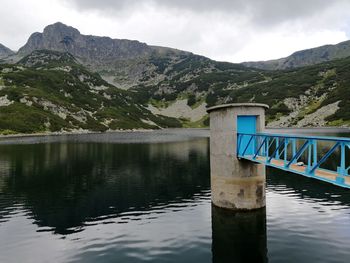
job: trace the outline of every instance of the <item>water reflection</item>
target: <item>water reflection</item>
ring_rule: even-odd
[[[144,211],[158,205],[164,205],[172,202],[186,199],[190,200],[201,191],[210,189],[209,183],[207,155],[208,149],[207,138],[189,141],[152,144],[116,144],[94,143],[63,143],[7,145],[2,145],[0,153],[1,172],[0,181],[0,220],[5,221],[12,208],[15,209],[14,202],[19,203],[30,212],[37,225],[50,227],[55,233],[67,234],[83,230],[85,222],[105,217],[116,217],[120,214],[127,211]]]
[[[212,205],[212,244],[213,262],[223,263],[228,262],[253,262],[257,263],[262,262],[268,262],[267,257],[267,246],[266,223],[266,209],[261,209],[251,212],[234,212],[216,207]]]
[[[348,262],[350,257],[349,245],[350,237],[350,197],[348,191],[319,181],[273,169],[267,170],[267,208],[253,213],[234,213],[212,207],[210,202],[208,140],[203,133],[196,137],[196,133],[185,135],[188,131],[171,131],[167,138],[165,130],[155,133],[116,134],[17,139],[12,142],[0,142],[0,262],[147,262],[275,262]]]
[[[292,193],[296,198],[306,200],[311,200],[331,207],[334,206],[335,210],[343,206],[347,209],[350,205],[350,197],[349,190],[344,188],[338,187],[331,184],[310,178],[300,175],[292,173],[285,172],[281,170],[269,167],[267,169],[267,179],[268,191],[272,192],[281,193]]]

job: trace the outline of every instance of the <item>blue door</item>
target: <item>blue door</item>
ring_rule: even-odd
[[[249,134],[255,134],[256,132],[256,126],[257,116],[238,116],[237,119],[237,131],[238,133]],[[241,136],[239,144],[239,151],[238,149],[239,154],[242,154],[246,147],[249,142],[251,136],[243,135],[245,136]],[[255,145],[254,138],[250,143],[245,153],[246,154],[251,155],[254,153]]]

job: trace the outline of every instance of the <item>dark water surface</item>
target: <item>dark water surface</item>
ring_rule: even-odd
[[[0,262],[200,262],[350,262],[350,191],[318,181],[272,169],[267,172],[267,208],[251,213],[233,213],[211,207],[210,196],[209,153],[208,132],[204,130],[165,130],[167,131],[34,137],[0,140]]]

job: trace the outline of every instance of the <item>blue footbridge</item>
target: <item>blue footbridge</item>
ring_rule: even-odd
[[[254,117],[244,116],[242,120],[238,120],[237,145],[237,159],[244,161],[244,160],[262,164],[289,172],[316,179],[342,187],[350,189],[350,178],[349,174],[350,166],[350,139],[341,137],[315,136],[309,136],[282,134],[263,133],[251,132],[255,131],[254,120],[251,121],[248,119]]]

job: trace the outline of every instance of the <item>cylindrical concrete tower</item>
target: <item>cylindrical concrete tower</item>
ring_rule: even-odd
[[[262,132],[265,127],[265,109],[269,109],[267,105],[254,103],[238,103],[216,106],[212,107],[207,110],[210,115],[210,152],[211,180],[212,200],[213,204],[219,207],[235,210],[250,210],[265,207],[265,165],[254,163],[250,161],[240,160],[237,159],[237,133],[250,133]]]

